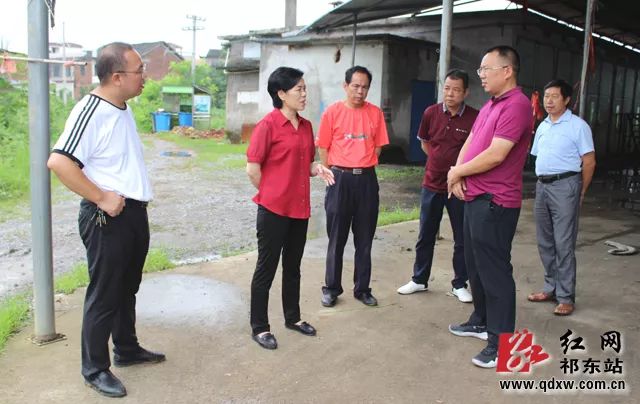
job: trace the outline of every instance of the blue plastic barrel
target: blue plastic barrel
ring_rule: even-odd
[[[179,126],[193,126],[192,123],[192,113],[188,112],[179,112],[178,117]]]
[[[156,132],[169,131],[170,129],[171,116],[170,113],[164,112],[156,112],[155,114],[154,112],[155,128]]]

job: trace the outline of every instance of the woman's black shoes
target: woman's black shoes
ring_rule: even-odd
[[[305,335],[310,336],[315,336],[316,334],[316,329],[312,326],[306,322],[305,323],[304,321],[299,324],[289,324],[285,323],[285,327],[299,332]]]
[[[255,341],[263,348],[272,350],[277,348],[277,342],[275,336],[269,332],[263,334],[253,335],[252,338]],[[308,323],[303,321],[299,324],[292,323],[294,324],[285,323],[285,327],[292,330],[299,332],[304,335],[311,336],[316,336],[316,329]]]
[[[266,334],[254,335],[252,336],[253,340],[257,342],[263,348],[272,350],[277,348],[277,342],[274,335],[270,333],[264,333]]]

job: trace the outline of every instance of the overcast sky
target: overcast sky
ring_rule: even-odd
[[[178,0],[174,1],[152,0],[56,0],[55,28],[49,30],[49,42],[63,42],[63,22],[66,42],[80,44],[84,49],[95,51],[98,47],[114,41],[120,41],[132,43],[164,41],[182,46],[184,56],[192,55],[192,32],[182,30],[192,24],[186,15],[196,15],[207,19],[197,24],[205,29],[197,31],[196,46],[198,56],[205,56],[209,49],[220,47],[219,35],[245,34],[252,30],[284,27],[285,0]],[[27,24],[28,1],[45,1],[41,0],[0,0],[0,48],[26,53],[28,45]],[[297,25],[308,25],[332,9],[331,0],[297,0]],[[515,6],[506,0],[483,0],[476,2],[460,1],[466,5],[456,6],[455,11],[472,11],[482,9],[502,9]]]
[[[206,21],[198,23],[205,29],[197,32],[196,45],[198,55],[204,56],[208,50],[220,46],[219,35],[244,34],[251,30],[284,27],[285,0],[180,0],[169,2],[154,0],[56,0],[56,27],[49,30],[49,42],[62,42],[62,27],[64,21],[66,42],[78,43],[88,50],[94,50],[100,46],[116,40],[133,43],[161,41],[171,42],[182,46],[185,56],[192,53],[192,33],[181,29],[191,25],[191,20],[186,19],[186,14],[204,17]],[[26,53],[28,44],[27,27],[27,14],[28,2],[41,0],[0,0],[0,48]],[[331,9],[330,0],[297,0],[297,25],[304,25],[310,23]]]

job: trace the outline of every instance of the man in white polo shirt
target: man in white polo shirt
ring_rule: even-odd
[[[121,366],[164,361],[165,355],[146,350],[139,345],[135,327],[135,305],[143,268],[149,245],[149,230],[146,206],[153,196],[133,115],[125,101],[140,94],[144,85],[144,66],[139,54],[129,44],[113,43],[102,48],[96,64],[99,86],[76,105],[68,118],[63,132],[54,147],[47,165],[69,189],[82,197],[79,218],[79,233],[86,248],[90,281],[86,292],[82,330],[82,373],[88,386],[109,397],[121,397],[126,395],[126,388],[110,371],[108,340],[111,335],[114,348],[114,365]]]

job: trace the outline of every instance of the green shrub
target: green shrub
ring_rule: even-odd
[[[29,170],[30,166],[29,153],[29,129],[28,98],[26,85],[14,86],[0,78],[0,198],[3,202],[3,207],[7,204],[14,204],[25,199],[29,192]],[[55,142],[64,128],[64,124],[69,113],[73,106],[73,102],[65,105],[53,90],[50,95],[50,123],[51,145]]]

